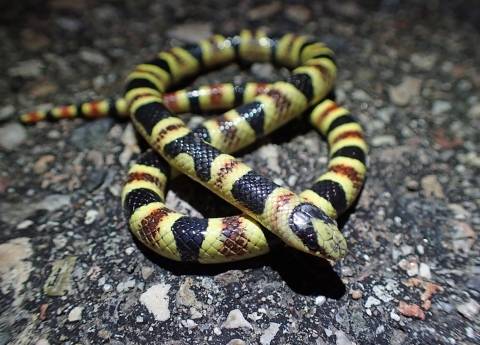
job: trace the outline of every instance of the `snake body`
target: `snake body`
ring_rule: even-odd
[[[68,117],[80,114],[105,114],[114,108],[120,115],[129,113],[136,128],[149,143],[153,150],[147,151],[130,169],[122,195],[122,204],[132,231],[143,243],[161,255],[175,260],[214,263],[244,259],[265,253],[269,248],[262,228],[270,230],[290,246],[311,254],[330,259],[338,259],[346,254],[346,242],[332,218],[336,218],[354,202],[364,182],[367,145],[363,139],[362,130],[345,109],[328,100],[321,101],[331,89],[337,72],[332,51],[324,45],[305,36],[286,35],[279,38],[269,38],[264,33],[244,30],[240,34],[228,37],[217,35],[194,46],[186,48],[176,47],[139,66],[128,76],[125,99],[114,103],[100,102],[94,108],[63,107],[61,111],[23,115],[24,121],[53,117]],[[229,154],[252,143],[257,138],[271,132],[314,105],[309,121],[327,138],[330,148],[330,160],[327,173],[323,174],[311,188],[297,195],[257,173]],[[166,185],[171,172],[171,166],[189,176],[243,211],[244,215],[222,218],[208,219],[188,217],[168,209],[164,203]],[[165,91],[173,85],[202,72],[235,61],[242,63],[270,62],[293,70],[288,78],[270,85],[252,84],[251,89],[228,84],[188,92],[183,90],[166,96]],[[240,99],[250,101],[204,123],[192,131],[172,112],[191,111],[236,105]]]

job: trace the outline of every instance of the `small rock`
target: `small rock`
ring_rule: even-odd
[[[365,304],[365,308],[369,308],[376,305],[380,305],[381,303],[381,301],[376,298],[372,296],[369,296],[366,301]]]
[[[397,314],[392,310],[390,314],[391,319],[393,319],[393,320],[398,322],[399,320],[400,322],[400,316]]]
[[[480,304],[471,298],[468,302],[459,305],[458,304],[456,308],[459,313],[466,318],[470,320],[474,320],[476,315],[479,313],[480,309]]]
[[[419,189],[419,182],[416,180],[409,177],[407,177],[406,180],[406,186],[408,190],[413,192],[414,191],[418,191]]]
[[[105,65],[108,61],[108,59],[98,51],[88,48],[81,48],[79,52],[79,55],[82,60],[88,63],[95,65]]]
[[[269,326],[265,331],[260,338],[260,343],[263,345],[269,345],[275,336],[278,332],[280,328],[280,324],[272,322],[271,322]]]
[[[38,340],[33,344],[36,345],[50,345],[50,341],[49,343],[48,339],[43,338]]]
[[[405,270],[409,276],[414,276],[418,275],[418,271],[419,269],[418,267],[418,263],[416,259],[409,260],[405,259],[403,259],[399,262],[398,266]]]
[[[202,305],[196,298],[195,292],[191,289],[190,288],[193,284],[193,279],[188,277],[183,284],[181,284],[176,295],[176,302],[180,305],[182,305],[190,307],[194,307],[198,309],[199,309],[203,306]]]
[[[248,344],[244,341],[240,339],[233,339],[226,344],[228,345],[246,345]]]
[[[24,142],[27,138],[27,134],[24,127],[18,123],[8,123],[0,128],[0,146],[6,150],[10,151],[14,149]]]
[[[326,300],[326,297],[324,296],[317,296],[315,299],[315,305],[320,306],[324,304]]]
[[[443,113],[445,113],[451,110],[452,108],[452,106],[450,102],[441,100],[435,100],[432,105],[432,109],[431,110],[433,115],[439,115]]]
[[[222,328],[230,329],[237,328],[242,328],[253,329],[252,325],[247,321],[246,320],[243,315],[239,309],[234,309],[229,313],[225,322],[222,326]]]
[[[480,103],[478,103],[471,106],[467,112],[467,116],[472,119],[476,119],[480,118]]]
[[[72,256],[60,260],[56,260],[53,264],[50,275],[45,282],[43,288],[45,294],[49,296],[62,296],[67,295],[72,293],[73,289],[71,283],[71,277],[77,258]]]
[[[172,286],[164,283],[160,283],[151,287],[141,294],[139,299],[140,303],[144,305],[150,313],[154,315],[155,320],[160,321],[167,321],[170,317],[170,311],[168,308],[169,301],[168,292]]]
[[[480,276],[472,276],[467,282],[467,287],[469,288],[477,291],[480,292]]]
[[[189,23],[185,24],[177,25],[169,29],[166,33],[167,37],[179,40],[183,42],[194,44],[198,43],[200,40],[209,39],[213,35],[212,28],[213,27],[212,23],[201,23],[198,22],[194,23]]]
[[[247,12],[247,15],[248,19],[253,20],[265,19],[274,15],[279,11],[280,11],[282,7],[282,3],[279,1],[272,1],[271,3],[264,5],[259,6],[252,9]]]
[[[419,276],[428,280],[431,280],[432,276],[431,277],[431,272],[430,268],[427,264],[422,262],[419,266]]]
[[[72,322],[79,321],[81,320],[82,316],[83,307],[75,307],[69,312],[68,317],[68,321]]]
[[[84,220],[84,224],[87,225],[91,224],[98,218],[99,214],[100,213],[96,210],[88,210],[86,213],[85,219]]]
[[[53,194],[48,196],[43,199],[38,208],[45,209],[51,212],[61,208],[61,207],[66,206],[70,206],[71,204],[71,199],[70,195]]]
[[[419,95],[421,86],[422,80],[417,78],[411,77],[406,77],[402,83],[397,86],[393,86],[389,85],[388,88],[388,93],[390,98],[394,104],[401,106],[405,106],[409,104],[412,97]]]
[[[145,280],[149,278],[152,274],[154,271],[154,269],[150,267],[146,266],[142,266],[141,269],[141,274],[143,279]]]
[[[363,294],[363,292],[359,290],[356,290],[352,289],[351,291],[350,289],[350,294],[354,300],[358,300],[358,299],[362,298]]]
[[[376,136],[371,139],[371,145],[375,147],[388,146],[396,146],[397,144],[397,142],[395,136],[391,135],[378,135],[380,136]]]
[[[53,155],[45,155],[41,157],[35,162],[35,164],[33,170],[36,174],[42,174],[42,173],[46,172],[49,163],[53,162],[55,160],[55,156]]]
[[[355,345],[354,343],[350,341],[344,332],[340,330],[336,330],[334,333],[336,337],[336,345]]]
[[[431,54],[430,55],[426,54],[412,53],[410,57],[410,60],[413,65],[420,69],[425,70],[429,70],[433,69],[435,64],[437,60],[437,58],[435,55]]]
[[[301,5],[291,5],[286,8],[285,13],[286,17],[291,20],[295,22],[300,24],[304,24],[310,20],[312,13],[309,8]]]
[[[397,309],[401,314],[407,317],[413,317],[417,318],[421,320],[425,320],[425,315],[423,311],[418,305],[414,304],[408,304],[401,300]]]
[[[15,108],[13,105],[9,104],[0,108],[0,122],[3,121],[5,121],[11,118],[15,113]]]
[[[369,101],[371,101],[371,97],[363,90],[360,89],[356,90],[352,93],[352,97],[354,100],[366,102]]]
[[[12,67],[7,70],[7,74],[11,77],[35,78],[40,77],[43,71],[42,64],[41,60],[29,60],[27,61],[22,61],[17,63],[15,67]]]
[[[439,183],[436,175],[427,175],[421,179],[421,186],[426,197],[430,199],[433,198],[445,199],[445,194],[444,194],[442,185]]]
[[[110,130],[113,126],[115,124],[115,120],[112,118],[103,118],[95,121],[89,122],[75,129],[70,135],[68,139],[69,143],[75,146],[77,149],[82,150],[92,149],[93,148],[102,146],[105,141],[108,134]]]

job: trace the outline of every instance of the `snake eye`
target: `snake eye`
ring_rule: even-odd
[[[310,250],[315,251],[319,251],[319,246],[315,238],[310,237],[306,239],[305,238],[304,243]]]

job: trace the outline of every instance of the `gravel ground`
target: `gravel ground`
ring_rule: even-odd
[[[480,78],[480,6],[473,0],[447,5],[440,1],[418,1],[318,2],[306,7],[306,2],[217,1],[148,1],[32,0],[0,3],[0,185],[0,344],[168,344],[478,344],[480,340],[480,265],[478,236],[480,232],[480,158],[479,153],[480,105],[479,92]],[[123,80],[134,66],[153,53],[219,32],[233,32],[244,28],[261,28],[273,33],[312,34],[335,50],[340,70],[335,93],[337,101],[349,109],[364,127],[370,147],[368,179],[356,206],[339,220],[352,254],[333,264],[283,247],[264,257],[230,265],[202,266],[171,262],[149,252],[131,236],[120,208],[119,197],[127,169],[140,152],[130,123],[113,119],[64,121],[25,127],[18,124],[18,115],[29,110],[122,96]],[[244,162],[298,193],[311,184],[326,164],[327,147],[318,135],[300,119],[238,155]],[[180,211],[207,216],[235,214],[236,210],[183,177],[173,183],[168,203]],[[232,66],[196,79],[195,85],[247,80],[275,81],[286,73],[264,64],[255,64],[249,71]]]

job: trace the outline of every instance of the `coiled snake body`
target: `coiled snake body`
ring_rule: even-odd
[[[194,46],[186,48],[176,47],[139,66],[128,76],[125,99],[112,102],[105,101],[53,109],[49,112],[36,112],[23,115],[23,122],[32,122],[46,118],[61,118],[81,115],[89,117],[103,116],[109,113],[129,114],[136,128],[152,147],[130,168],[122,196],[122,203],[131,230],[139,240],[159,254],[173,260],[215,263],[244,259],[268,252],[268,244],[262,229],[267,228],[290,246],[311,254],[330,259],[338,259],[346,254],[346,242],[333,220],[348,208],[356,199],[364,181],[367,146],[363,139],[362,130],[345,109],[328,100],[323,100],[332,87],[337,72],[332,51],[321,43],[310,40],[307,36],[286,35],[279,38],[269,38],[264,33],[244,30],[240,34],[227,37],[217,35]],[[297,195],[257,173],[229,154],[252,143],[259,137],[268,134],[313,106],[309,120],[326,137],[330,148],[330,160],[327,172],[318,178],[312,187]],[[189,217],[168,209],[164,203],[166,186],[172,167],[189,176],[243,211],[243,215],[211,219]],[[293,70],[288,78],[270,85],[258,84],[235,85],[224,84],[192,91],[179,91],[169,94],[164,94],[171,86],[202,72],[236,61],[241,63],[270,62]],[[173,113],[235,106],[247,102],[191,130]]]

